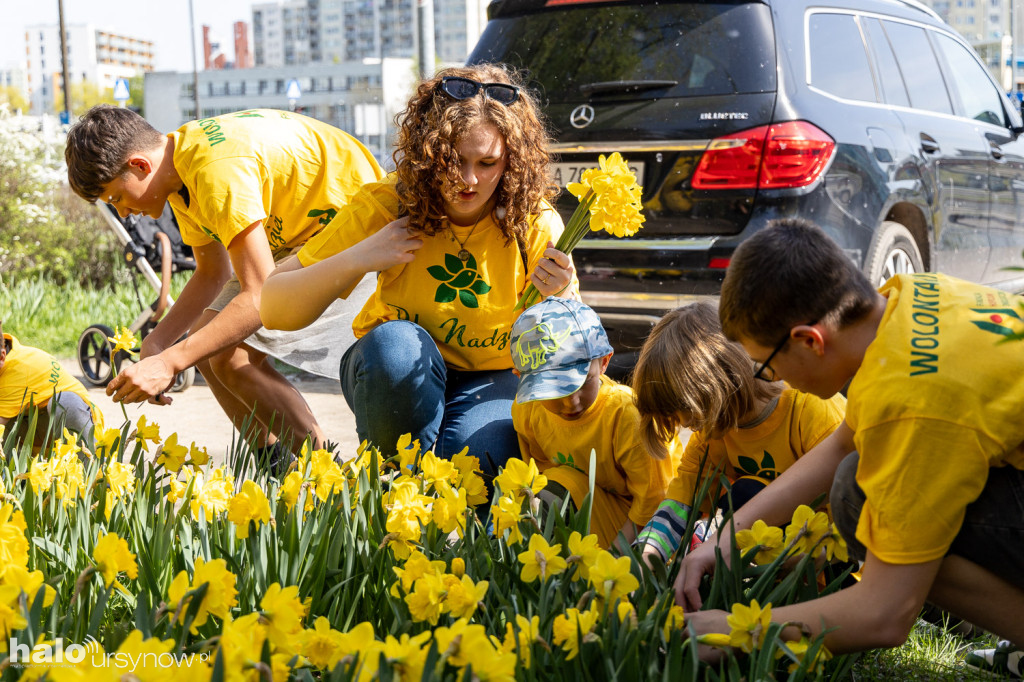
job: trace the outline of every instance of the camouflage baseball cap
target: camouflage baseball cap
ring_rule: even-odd
[[[598,316],[590,307],[576,300],[556,297],[550,297],[524,311],[513,326],[511,349],[514,365],[521,375],[516,398],[517,403],[565,397],[579,390],[584,384],[592,360],[613,353],[612,348]]]

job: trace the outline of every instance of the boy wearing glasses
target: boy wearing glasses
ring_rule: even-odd
[[[381,179],[382,170],[367,149],[343,131],[294,113],[274,110],[249,110],[191,122],[164,136],[136,114],[124,108],[97,106],[70,129],[66,149],[69,182],[76,193],[88,201],[102,200],[114,206],[122,217],[135,213],[157,217],[169,201],[177,219],[184,242],[193,247],[197,268],[174,306],[143,342],[140,362],[116,376],[106,389],[116,402],[171,402],[162,395],[179,371],[196,364],[223,408],[239,431],[249,414],[256,415],[259,440],[269,444],[286,435],[299,442],[309,434],[318,445],[324,437],[302,395],[266,361],[269,354],[325,376],[335,376],[339,357],[324,357],[341,327],[337,314],[325,316],[319,334],[284,335],[261,329],[259,306],[262,285],[276,263],[321,230],[364,183]],[[267,456],[288,459],[279,447]]]
[[[830,596],[773,610],[772,620],[799,624],[814,634],[826,632],[825,646],[835,654],[903,644],[926,600],[1018,645],[1024,644],[1024,372],[1024,346],[1003,340],[1023,330],[1024,298],[935,273],[896,275],[877,292],[839,247],[822,230],[804,220],[781,220],[747,240],[735,253],[723,285],[720,312],[724,333],[794,387],[822,396],[832,395],[849,383],[846,419],[830,437],[800,460],[735,514],[736,531],[760,519],[774,526],[788,521],[795,507],[829,491],[835,520],[854,557],[864,561],[861,581]],[[685,558],[676,585],[677,600],[690,612],[700,607],[699,579],[714,567],[714,545],[707,543]],[[724,613],[710,611],[688,615],[699,633],[728,631]],[[801,629],[790,625],[784,635],[798,640]]]

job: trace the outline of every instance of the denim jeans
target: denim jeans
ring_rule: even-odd
[[[1024,587],[1024,471],[1007,466],[990,469],[988,480],[979,497],[967,506],[964,521],[947,554],[957,555],[983,567],[1019,587]],[[854,536],[866,496],[855,479],[859,456],[855,451],[847,456],[840,464],[836,472],[830,498],[835,524],[848,545],[851,557],[863,561],[867,550]]]
[[[511,370],[483,371],[462,371],[447,367],[434,341],[422,327],[410,321],[390,321],[377,326],[351,346],[342,357],[340,371],[342,392],[355,417],[358,437],[376,445],[384,456],[394,455],[398,438],[407,432],[420,441],[422,449],[432,449],[436,455],[449,459],[468,445],[470,455],[479,457],[484,474],[492,477],[508,458],[519,455],[518,441],[512,424],[511,407],[519,381]]]

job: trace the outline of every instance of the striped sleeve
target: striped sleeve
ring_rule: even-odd
[[[657,510],[638,536],[635,545],[650,545],[657,550],[661,556],[662,560],[667,562],[669,558],[678,548],[686,528],[691,508],[672,499],[666,499],[659,506]]]

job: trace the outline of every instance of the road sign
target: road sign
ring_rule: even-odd
[[[296,79],[292,79],[287,83],[286,96],[289,100],[298,100],[301,96],[301,90],[298,82]]]
[[[129,87],[127,79],[123,78],[118,78],[115,83],[113,97],[115,100],[122,103],[130,99]]]

